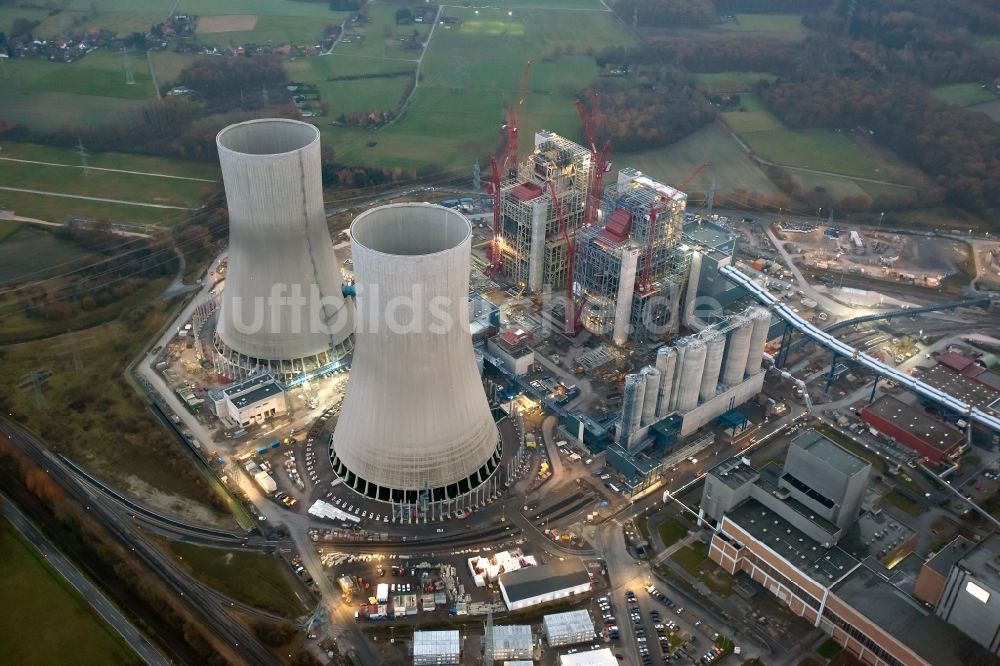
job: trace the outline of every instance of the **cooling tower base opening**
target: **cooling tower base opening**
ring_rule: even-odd
[[[265,371],[269,372],[281,381],[286,382],[314,373],[321,373],[324,369],[332,367],[349,355],[353,348],[353,337],[349,337],[335,347],[322,353],[303,358],[287,359],[266,359],[254,358],[238,352],[229,347],[215,334],[213,340],[218,370],[232,379],[248,377]]]
[[[502,495],[513,483],[520,472],[524,454],[517,431],[508,423],[502,421],[498,424],[499,440],[493,454],[485,464],[468,477],[446,486],[421,489],[392,488],[372,483],[347,468],[331,447],[330,458],[333,469],[341,482],[334,484],[333,492],[353,497],[352,503],[382,513],[388,513],[393,524],[410,524],[434,522],[467,516],[471,512],[483,508]]]

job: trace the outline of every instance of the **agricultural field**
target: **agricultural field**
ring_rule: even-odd
[[[804,34],[809,30],[802,24],[802,14],[735,14],[732,21],[726,21],[716,26],[722,30],[747,33],[765,33]]]
[[[200,30],[205,18],[227,18],[225,17],[204,17],[199,20],[196,36],[199,43],[210,47],[225,48],[250,42],[278,46],[284,44],[304,46],[318,43],[322,37],[325,25],[341,23],[346,14],[342,13],[328,12],[329,18],[326,22],[312,17],[263,15],[251,17],[255,20],[249,23],[253,28],[210,32]]]
[[[390,58],[417,61],[423,51],[419,46],[426,42],[432,26],[427,23],[415,23],[411,25],[396,25],[394,12],[402,6],[374,4],[368,7],[368,22],[348,23],[345,27],[345,35],[333,48],[333,54],[370,57],[375,58]],[[418,36],[412,48],[406,48],[403,41],[415,34]]]
[[[714,178],[716,184],[718,201],[723,200],[731,191],[742,190],[770,197],[781,193],[761,167],[754,162],[720,123],[713,123],[671,145],[646,151],[618,154],[613,157],[617,164],[633,166],[653,177],[668,183],[679,183],[700,165],[706,162],[710,164],[684,188],[691,194],[707,192]]]
[[[160,0],[52,0],[54,5],[61,5],[62,9],[89,12],[96,7],[98,14],[109,13],[144,12],[158,14],[163,20],[171,9],[176,13],[182,14],[187,13],[201,16],[217,14],[246,14],[286,16],[326,17],[332,14],[326,2],[308,2],[296,0],[181,0],[167,4]]]
[[[997,96],[983,85],[976,83],[962,83],[933,87],[931,91],[932,95],[942,101],[964,107],[985,103],[997,100]]]
[[[756,95],[746,93],[740,95],[740,106],[738,110],[731,110],[722,113],[722,117],[726,124],[742,137],[746,134],[756,132],[784,130],[785,126],[763,103]]]
[[[0,647],[6,663],[22,666],[40,666],[67,662],[67,655],[72,655],[72,663],[82,666],[97,666],[141,663],[113,629],[103,622],[76,591],[48,565],[35,548],[26,541],[4,519],[0,524],[0,604],[14,615],[0,625]]]
[[[282,566],[275,556],[249,551],[233,551],[178,542],[169,542],[168,547],[180,559],[182,564],[193,576],[233,599],[292,619],[304,613],[307,609],[297,596]]]
[[[348,112],[388,111],[397,107],[412,79],[412,73],[416,68],[415,62],[363,58],[336,54],[327,57],[299,59],[286,63],[285,68],[291,81],[315,84],[322,100],[329,106],[325,118],[325,123]],[[381,73],[400,73],[390,77],[330,81],[330,77],[357,76]]]
[[[84,262],[93,255],[71,242],[57,238],[43,227],[18,222],[0,221],[0,285],[27,279],[39,279],[57,270],[65,270]],[[4,296],[0,294],[0,312],[6,311],[5,316],[12,319],[5,322],[4,328],[8,328],[16,317],[11,308],[4,307]]]
[[[742,92],[751,90],[756,83],[761,80],[774,81],[777,77],[771,73],[762,72],[722,71],[724,72],[698,73],[693,75],[697,86],[702,90],[713,93],[718,92]]]

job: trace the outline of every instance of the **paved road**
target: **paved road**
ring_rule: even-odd
[[[826,310],[836,315],[843,317],[855,316],[855,312],[838,302],[831,299],[826,295],[815,289],[806,279],[797,265],[784,247],[784,242],[777,238],[770,228],[766,228],[765,233],[792,273],[801,290],[810,298],[816,301]]]
[[[106,203],[122,204],[143,207],[161,209],[184,210],[198,210],[195,208],[134,201],[76,195],[31,189],[0,186],[0,190],[17,192],[64,198],[76,199]]]
[[[115,631],[119,633],[125,641],[143,660],[147,664],[165,666],[170,663],[97,587],[49,541],[33,523],[8,499],[2,503],[2,513],[42,555],[51,567],[59,573]]]

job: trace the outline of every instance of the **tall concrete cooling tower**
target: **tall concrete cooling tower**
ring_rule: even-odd
[[[333,250],[323,207],[319,131],[314,125],[287,119],[262,119],[232,125],[222,130],[216,137],[230,220],[228,268],[214,344],[226,373],[244,375],[267,369],[286,379],[316,370],[341,359],[352,349],[354,321],[354,305],[344,300],[338,263]]]
[[[346,484],[364,496],[396,503],[449,502],[483,492],[502,458],[499,437],[478,372],[469,328],[468,301],[470,263],[471,223],[458,212],[431,204],[398,204],[374,208],[357,217],[351,227],[353,258],[357,295],[357,324],[355,349],[346,394],[332,440],[331,457],[335,471]]]

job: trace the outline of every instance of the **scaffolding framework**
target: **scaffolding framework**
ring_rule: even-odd
[[[552,132],[542,131],[535,135],[535,150],[519,165],[516,177],[504,183],[501,189],[501,216],[500,245],[503,276],[512,283],[525,285],[530,292],[537,293],[545,289],[565,288],[569,255],[546,183],[551,182],[571,240],[582,223],[591,167],[591,156],[588,150]]]

